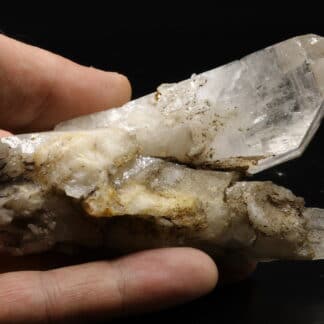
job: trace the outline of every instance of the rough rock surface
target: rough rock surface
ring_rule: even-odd
[[[239,181],[239,173],[194,169],[160,159],[143,156],[137,142],[127,131],[116,128],[88,131],[56,132],[25,136],[3,138],[0,150],[2,157],[0,200],[0,251],[18,254],[41,252],[59,245],[80,245],[90,247],[103,247],[112,253],[124,253],[153,247],[189,245],[203,249],[213,256],[220,256],[229,251],[247,254],[258,259],[289,258],[313,258],[319,256],[315,246],[316,237],[314,230],[309,230],[310,223],[303,213],[310,211],[304,208],[303,199],[296,197],[288,190],[268,182],[255,182]]]

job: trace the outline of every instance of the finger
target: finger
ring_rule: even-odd
[[[117,73],[107,72],[79,65],[69,60],[36,47],[30,46],[4,36],[0,34],[0,112],[1,116],[0,127],[15,131],[26,131],[50,129],[57,123],[65,119],[112,107],[118,107],[130,99],[131,89],[127,78]]]
[[[0,278],[0,322],[6,322],[13,319],[28,322],[57,322],[80,318],[85,319],[105,319],[117,316],[159,309],[196,298],[210,291],[215,286],[217,279],[217,270],[212,260],[205,254],[197,250],[186,248],[170,248],[141,252],[109,262],[103,261],[90,263],[42,272],[34,271],[3,274]]]
[[[5,130],[1,130],[0,128],[0,138],[3,137],[11,136],[13,134]]]
[[[79,251],[74,251],[75,253],[71,254],[55,251],[44,252],[40,254],[29,255],[23,256],[16,256],[5,254],[0,255],[0,274],[10,272],[16,271],[39,270],[46,270],[55,269],[61,267],[68,266],[95,261],[102,260],[105,258],[112,259],[112,255],[101,250],[94,250],[92,249],[88,250],[82,247],[82,253]]]
[[[64,266],[73,265],[96,260],[100,260],[100,257],[94,253],[82,253],[82,255],[70,255],[57,252],[47,252],[42,254],[23,256],[0,255],[0,274],[8,272],[28,270],[47,270],[56,268]]]

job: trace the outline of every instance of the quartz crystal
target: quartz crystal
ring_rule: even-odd
[[[78,118],[61,124],[53,132],[20,135],[0,139],[0,252],[19,255],[45,251],[49,249],[73,247],[102,248],[114,255],[150,248],[170,246],[190,246],[202,249],[215,258],[229,254],[243,254],[256,259],[309,259],[324,258],[324,210],[304,207],[303,199],[297,197],[289,190],[268,182],[244,181],[244,172],[254,173],[300,154],[317,129],[321,119],[324,88],[324,40],[313,34],[288,40],[248,56],[240,60],[173,85],[161,85],[156,93],[133,101],[120,108]]]
[[[143,150],[144,155],[171,159],[200,166],[205,165],[211,168],[232,169],[246,169],[250,173],[255,173],[298,156],[303,152],[319,125],[323,114],[324,82],[324,38],[314,35],[306,35],[290,39],[247,56],[242,59],[198,75],[194,75],[189,79],[178,83],[161,85],[156,92],[128,103],[118,110],[114,109],[68,121],[58,126],[57,130],[71,130],[118,126],[134,133]]]

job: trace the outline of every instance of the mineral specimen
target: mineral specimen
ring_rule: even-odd
[[[241,60],[191,78],[178,84],[161,86],[156,93],[130,102],[123,107],[84,117],[59,125],[56,131],[0,138],[0,251],[15,254],[35,253],[58,247],[77,246],[107,249],[112,255],[150,248],[168,246],[193,246],[204,250],[214,257],[233,253],[244,254],[257,259],[305,259],[324,258],[324,210],[305,208],[302,198],[298,198],[289,191],[270,182],[241,181],[243,170],[254,173],[293,157],[301,153],[319,125],[323,110],[324,78],[324,39],[313,34],[292,39],[251,55]]]
[[[198,166],[207,165],[211,168],[232,169],[248,169],[248,173],[255,173],[298,156],[303,152],[319,125],[323,114],[324,86],[324,38],[314,35],[305,35],[288,40],[247,56],[242,59],[198,75],[193,75],[190,79],[174,84],[165,84],[160,86],[157,92],[130,102],[118,110],[114,109],[83,117],[58,125],[57,130],[87,129],[116,126],[134,132],[143,150],[144,155],[164,158],[168,157],[183,163],[190,163]]]

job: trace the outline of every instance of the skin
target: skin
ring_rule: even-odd
[[[157,310],[194,299],[211,291],[215,286],[219,277],[218,270],[213,260],[201,251],[189,248],[169,248],[141,252],[112,260],[98,260],[94,255],[78,257],[51,253],[26,257],[0,256],[0,323],[74,322],[79,320],[109,319],[114,317]],[[48,130],[60,121],[84,114],[121,105],[131,99],[131,86],[126,77],[116,73],[103,71],[79,65],[69,60],[36,47],[29,46],[0,34],[0,129],[0,136],[9,136],[14,133]],[[237,260],[231,263],[222,262],[219,266],[221,279],[225,281],[240,280],[254,270],[255,264],[248,261]]]

